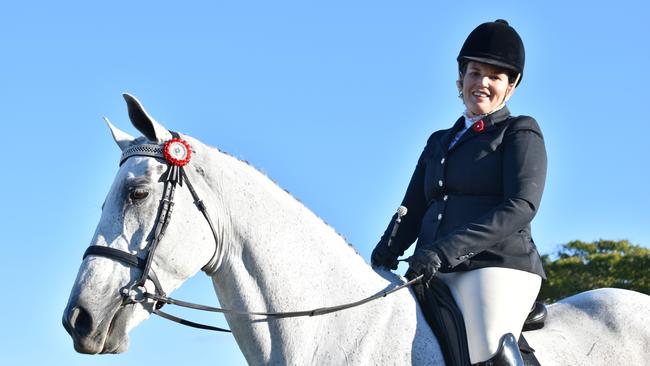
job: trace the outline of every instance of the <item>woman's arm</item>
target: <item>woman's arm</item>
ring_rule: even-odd
[[[374,265],[380,264],[390,267],[399,256],[403,255],[404,251],[409,248],[419,235],[422,219],[427,207],[427,202],[424,189],[425,159],[433,143],[435,134],[432,134],[429,138],[425,147],[419,158],[416,166],[409,183],[401,205],[406,207],[408,211],[406,215],[401,218],[401,222],[394,238],[388,248],[388,242],[394,226],[397,214],[394,214],[390,221],[388,226],[375,248],[372,255],[372,261]]]

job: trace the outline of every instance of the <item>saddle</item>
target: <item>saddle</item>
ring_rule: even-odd
[[[414,285],[413,290],[423,311],[424,316],[439,342],[447,366],[465,366],[470,365],[466,331],[462,314],[451,294],[448,287],[440,280],[434,277],[426,286],[420,282]],[[535,302],[523,326],[523,332],[540,329],[543,327],[548,314],[546,307],[542,302]],[[536,366],[540,365],[534,354],[534,349],[529,346],[522,332],[518,342],[525,365]]]

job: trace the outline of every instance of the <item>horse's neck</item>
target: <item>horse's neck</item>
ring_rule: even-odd
[[[219,197],[225,249],[221,265],[213,279],[220,302],[225,307],[251,311],[268,311],[279,312],[311,309],[349,302],[371,294],[386,287],[388,282],[376,274],[344,239],[298,201],[262,174],[245,163],[223,154],[217,154],[213,173],[206,175],[219,178],[209,182]],[[279,337],[291,344],[289,337],[307,336],[313,327],[323,327],[315,318],[294,322],[290,332],[282,332],[283,323],[279,321],[251,322],[250,317],[234,316],[227,319],[242,348],[241,338],[256,339],[257,343],[251,346],[258,348],[270,347],[262,338]],[[249,352],[269,351],[257,349]]]
[[[196,156],[211,192],[207,201],[216,224],[223,250],[213,277],[214,286],[222,306],[239,310],[278,312],[306,310],[343,304],[374,294],[399,282],[396,276],[387,273],[384,277],[376,274],[343,238],[294,198],[258,171],[241,161],[216,151],[206,150]],[[314,317],[286,318],[280,319],[226,314],[231,330],[244,354],[250,364],[366,364],[371,357],[385,364],[431,364],[442,359],[437,343],[410,293],[401,291],[380,300],[342,311]],[[390,332],[394,337],[385,337]]]
[[[323,299],[308,298],[311,292],[320,294],[324,291],[344,288],[349,279],[355,278],[354,282],[382,281],[346,241],[301,203],[261,173],[247,164],[231,157],[222,154],[219,163],[219,182],[212,182],[212,187],[219,186],[220,204],[226,206],[221,210],[229,219],[226,236],[227,240],[222,266],[215,277],[218,284],[229,278],[230,285],[244,286],[240,294],[244,306],[258,309],[272,307],[274,311],[290,310],[300,302],[321,306]]]

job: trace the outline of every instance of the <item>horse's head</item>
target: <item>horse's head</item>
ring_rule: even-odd
[[[208,223],[197,208],[196,198],[210,196],[207,185],[201,177],[200,154],[206,148],[195,140],[191,140],[191,149],[185,152],[185,143],[164,144],[172,139],[172,133],[151,118],[134,97],[125,94],[131,122],[145,136],[135,139],[108,123],[115,140],[123,152],[120,168],[103,205],[101,218],[89,248],[85,254],[63,316],[63,325],[73,338],[75,349],[83,353],[123,353],[128,347],[128,332],[151,314],[157,304],[144,294],[169,293],[202,268],[209,270],[216,268],[216,238]],[[190,184],[196,193],[189,191]]]

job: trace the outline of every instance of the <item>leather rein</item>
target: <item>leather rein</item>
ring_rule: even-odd
[[[151,157],[164,160],[169,167],[160,180],[164,182],[163,196],[161,200],[156,221],[153,230],[153,235],[144,252],[144,259],[122,250],[104,246],[93,245],[89,246],[83,255],[83,259],[89,256],[100,256],[118,261],[130,267],[138,268],[142,271],[141,276],[121,290],[123,305],[142,303],[148,299],[154,300],[153,313],[172,321],[195,328],[224,332],[231,332],[230,330],[214,326],[194,322],[180,318],[160,310],[164,304],[174,305],[198,310],[228,314],[241,315],[265,316],[270,318],[309,317],[322,315],[358,306],[383,297],[412,285],[421,280],[422,275],[391,289],[382,291],[358,301],[331,307],[316,308],[311,310],[284,312],[252,312],[202,305],[175,299],[167,296],[157,276],[152,268],[153,259],[156,248],[164,236],[172,214],[174,204],[173,200],[176,187],[186,185],[194,199],[194,203],[208,223],[215,241],[215,252],[212,258],[202,269],[207,272],[214,267],[219,258],[218,250],[219,244],[217,233],[205,205],[196,192],[183,168],[190,160],[192,151],[190,145],[186,141],[181,139],[179,133],[170,131],[173,138],[162,145],[156,144],[142,144],[129,147],[123,151],[120,162],[120,166],[129,158],[135,156]],[[147,280],[151,280],[155,288],[154,294],[146,290],[145,284]]]

